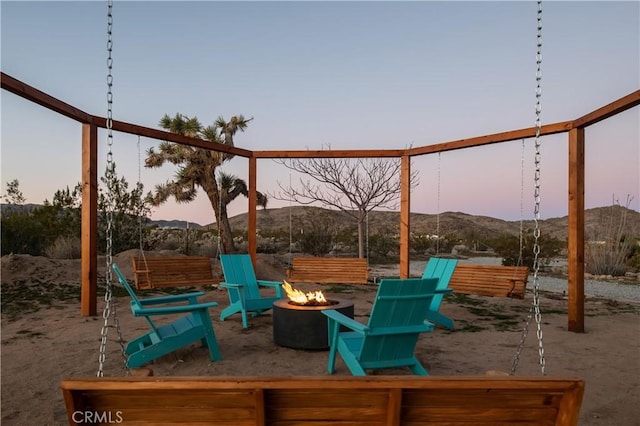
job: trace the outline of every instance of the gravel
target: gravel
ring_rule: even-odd
[[[615,281],[604,281],[585,279],[584,286],[585,297],[599,297],[621,301],[627,301],[640,302],[640,285],[637,283],[623,283]],[[540,290],[564,294],[568,292],[568,280],[565,278],[560,278],[538,275],[538,281]],[[501,265],[501,258],[491,257],[474,257],[476,258],[464,259],[459,260],[460,263],[493,265]],[[419,276],[423,272],[426,265],[426,261],[411,262],[410,267],[412,276]],[[528,290],[532,289],[534,279],[531,274],[527,286]]]
[[[584,285],[584,292],[587,297],[600,297],[622,301],[640,301],[640,285],[631,283],[626,284],[617,282],[607,281],[585,280]],[[538,276],[539,288],[544,291],[548,291],[566,294],[568,287],[568,279],[543,276]],[[531,276],[527,287],[531,289],[533,285],[533,276]]]

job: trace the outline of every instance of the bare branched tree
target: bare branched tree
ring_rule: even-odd
[[[320,203],[325,207],[337,209],[356,220],[358,227],[358,253],[361,258],[365,256],[365,226],[368,213],[375,209],[397,210],[401,189],[400,173],[401,164],[399,159],[379,158],[350,159],[338,158],[315,158],[313,159],[284,159],[274,160],[291,170],[307,175],[311,180],[300,179],[298,188],[286,186],[279,182],[280,192],[268,195],[272,198],[280,200],[291,201],[304,205]],[[411,189],[418,184],[417,172],[412,172],[410,179]]]

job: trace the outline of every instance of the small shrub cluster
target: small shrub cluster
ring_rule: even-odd
[[[615,203],[609,208],[600,210],[600,216],[595,224],[586,229],[585,271],[591,274],[600,275],[623,276],[629,268],[637,267],[640,263],[640,246],[638,246],[640,230],[635,229],[634,235],[630,235],[628,231],[627,218],[632,197],[628,197],[626,209]]]
[[[520,237],[506,234],[499,237],[491,242],[496,254],[502,257],[502,264],[506,266],[526,266],[533,270],[534,264],[534,250],[535,238],[532,230],[524,230],[522,237],[522,251],[520,248]],[[543,268],[547,267],[552,260],[559,255],[566,246],[564,242],[554,237],[547,235],[540,235],[538,242],[540,251],[538,257],[539,266]]]
[[[57,259],[77,259],[81,257],[81,242],[80,238],[73,236],[59,236],[50,246],[46,247],[43,254],[48,258]]]
[[[81,216],[82,186],[79,182],[73,189],[67,188],[56,191],[51,202],[45,200],[44,205],[31,209],[21,208],[20,202],[24,200],[19,191],[17,179],[9,188],[11,192],[3,197],[13,202],[10,209],[3,209],[1,221],[1,233],[2,253],[9,253],[52,256],[66,258],[70,256],[80,257],[80,252],[77,248],[81,233]],[[99,215],[98,220],[98,251],[103,254],[106,249],[108,221],[107,211],[111,212],[113,239],[112,252],[119,252],[140,246],[140,241],[145,241],[148,230],[146,226],[150,211],[144,198],[142,184],[138,183],[135,188],[129,191],[128,182],[123,178],[111,181],[111,197],[106,196],[104,187],[99,187],[98,202]],[[102,181],[106,184],[104,177]]]

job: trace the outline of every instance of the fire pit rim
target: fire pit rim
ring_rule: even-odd
[[[337,302],[329,305],[301,305],[293,304],[289,298],[282,298],[273,302],[273,306],[284,309],[301,310],[313,310],[338,309],[348,306],[352,305],[353,301],[349,299],[333,298],[327,299],[328,301]]]

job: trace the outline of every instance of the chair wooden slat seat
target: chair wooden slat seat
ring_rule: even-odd
[[[81,378],[64,380],[61,385],[70,424],[90,424],[79,421],[85,413],[107,415],[123,424],[147,425],[151,424],[239,426],[248,425],[335,425],[408,426],[458,424],[489,425],[542,425],[577,426],[584,390],[584,381],[575,377],[421,376],[390,376],[356,377],[341,376],[237,377],[157,377]]]
[[[292,260],[292,266],[286,269],[286,276],[288,281],[294,282],[317,283],[339,283],[362,284],[368,283],[370,270],[366,258],[313,257],[294,257]]]
[[[518,266],[484,265],[467,264],[457,263],[449,284],[454,293],[469,294],[485,296],[501,297],[524,298],[529,272],[528,267]]]
[[[212,267],[211,260],[209,257],[201,256],[156,256],[152,257],[133,257],[133,270],[135,281],[136,289],[154,289],[170,287],[193,286],[213,285],[221,282],[220,273],[221,269]]]

